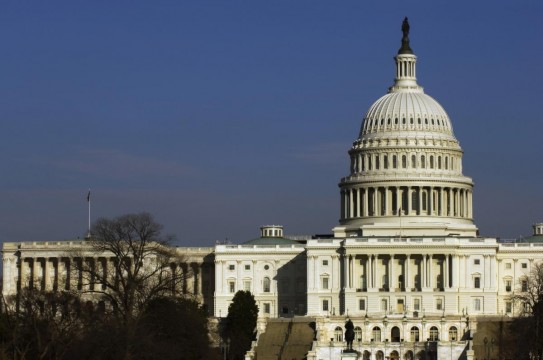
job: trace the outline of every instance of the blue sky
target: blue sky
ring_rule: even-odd
[[[338,180],[349,172],[347,150],[356,138],[365,110],[391,86],[394,75],[393,57],[400,45],[402,17],[411,18],[411,45],[418,57],[418,83],[444,106],[452,120],[455,134],[464,150],[464,173],[475,180],[474,213],[482,235],[510,238],[530,234],[532,222],[543,221],[542,160],[543,117],[541,112],[543,39],[543,4],[539,1],[214,1],[70,1],[8,1],[0,3],[0,165],[0,241],[32,241],[72,239],[87,233],[87,188],[92,187],[92,218],[109,217],[131,212],[150,211],[181,246],[208,246],[220,239],[241,242],[257,236],[260,224],[282,224],[289,234],[329,233],[339,218]]]

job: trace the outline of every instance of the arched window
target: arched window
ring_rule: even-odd
[[[434,158],[432,154],[430,157],[430,168],[433,169],[434,167]]]
[[[397,167],[397,156],[395,155],[393,155],[392,160],[392,166],[395,170]]]
[[[416,168],[417,167],[416,160],[416,155],[412,155],[411,158],[411,166],[412,168]]]
[[[362,329],[358,326],[354,328],[355,337],[355,341],[360,342],[362,341]]]
[[[448,157],[445,157],[445,170],[448,170]]]
[[[417,327],[412,327],[410,331],[410,341],[412,342],[416,342],[420,341],[419,330]]]
[[[438,159],[438,169],[441,169],[442,166],[441,161],[441,156],[439,156]]]
[[[265,277],[263,280],[263,292],[267,292],[266,293],[270,292],[270,279],[269,277]]]
[[[424,155],[422,155],[421,158],[421,168],[425,168],[425,164],[426,166],[425,161],[426,159]]]
[[[402,158],[402,168],[405,168],[403,169],[407,168],[407,159],[406,155],[403,155]]]
[[[413,354],[414,353],[410,350],[406,352],[404,358],[406,360],[414,360]]]
[[[369,351],[365,350],[363,354],[363,360],[371,360],[371,353]]]
[[[458,331],[456,327],[455,326],[451,326],[449,329],[449,341],[457,341],[458,339]]]
[[[386,155],[384,155],[383,160],[383,167],[384,169],[388,169],[388,156]]]
[[[372,170],[372,158],[370,155],[368,158],[368,170]]]
[[[338,327],[335,328],[334,333],[334,337],[336,342],[342,342],[343,340],[343,332],[342,328],[338,326]]]
[[[391,352],[389,358],[391,360],[399,360],[399,353],[395,350]]]
[[[437,327],[433,326],[430,329],[430,341],[438,341],[439,339],[439,332]]]
[[[391,330],[391,342],[400,342],[401,337],[400,334],[400,329],[396,326],[394,326]]]
[[[377,326],[373,328],[372,333],[372,338],[374,342],[380,342],[381,340],[381,329]]]
[[[376,355],[376,359],[379,360],[384,360],[384,353],[380,350],[378,351],[377,351]]]
[[[375,158],[375,166],[376,170],[379,170],[380,166],[380,160],[379,155],[376,155]]]

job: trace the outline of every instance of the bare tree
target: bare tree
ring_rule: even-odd
[[[522,278],[517,289],[510,297],[519,312],[520,317],[513,322],[512,327],[513,333],[517,334],[517,338],[518,358],[543,360],[543,262],[533,264],[530,273],[524,278]]]
[[[91,230],[92,235],[87,241],[88,249],[77,256],[78,260],[74,262],[74,269],[80,281],[79,290],[85,294],[90,294],[93,300],[97,298],[109,306],[123,324],[129,326],[154,298],[168,296],[183,296],[183,283],[190,274],[188,265],[183,272],[176,266],[186,261],[169,243],[172,238],[161,235],[162,227],[147,213],[125,215],[112,219],[101,218],[96,221]]]

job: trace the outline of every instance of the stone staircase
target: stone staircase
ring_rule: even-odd
[[[311,323],[314,323],[314,319],[303,317],[304,318],[280,319],[269,319],[266,326],[266,331],[260,335],[256,347],[254,348],[255,360],[300,360],[305,359],[307,354],[311,349],[314,333]]]

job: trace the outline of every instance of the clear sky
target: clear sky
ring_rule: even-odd
[[[395,71],[393,57],[400,46],[402,17],[408,16],[411,24],[411,45],[418,57],[418,83],[445,107],[452,121],[455,133],[464,151],[464,174],[475,179],[474,207],[475,221],[483,235],[510,238],[530,234],[532,223],[543,220],[543,90],[543,1],[296,1],[68,1],[5,1],[0,4],[0,241],[62,240],[85,236],[87,225],[87,188],[92,187],[92,218],[144,211],[151,212],[181,246],[210,246],[217,240],[240,242],[256,237],[262,224],[283,224],[287,234],[330,233],[339,216],[338,180],[349,172],[348,149],[357,136],[365,110],[391,86]]]

